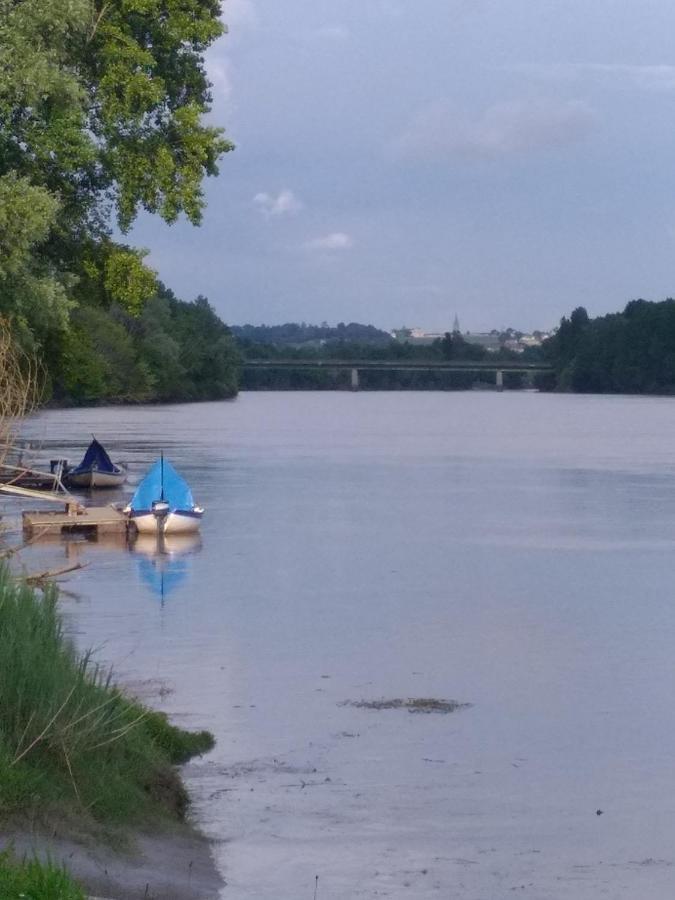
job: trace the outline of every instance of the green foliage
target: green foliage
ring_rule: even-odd
[[[73,313],[71,326],[64,344],[65,351],[60,365],[60,380],[57,384],[57,396],[61,399],[72,398],[78,402],[93,403],[105,401],[112,402],[140,402],[152,399],[152,385],[148,367],[140,357],[134,340],[122,323],[104,310],[82,306]]]
[[[656,303],[638,300],[629,303],[622,312],[590,320],[584,308],[577,308],[569,319],[563,318],[557,333],[543,345],[545,356],[554,365],[555,377],[541,386],[550,389],[603,393],[675,393],[675,299]]]
[[[217,158],[233,148],[222,136],[222,130],[202,125],[202,117],[209,104],[209,87],[203,67],[203,53],[223,31],[218,0],[96,0],[84,54],[82,73],[92,103],[89,123],[92,131],[105,145],[104,164],[115,193],[119,225],[126,231],[140,206],[172,223],[183,211],[194,224],[200,221],[203,205],[201,182],[204,176],[217,174]]]
[[[0,896],[5,900],[85,900],[85,894],[72,880],[65,870],[50,863],[32,859],[17,860],[8,850],[0,853]]]
[[[140,317],[132,316],[118,306],[107,308],[81,307],[73,312],[71,325],[60,342],[60,355],[55,365],[54,396],[59,403],[90,404],[98,403],[213,400],[234,397],[238,388],[238,354],[229,330],[218,317],[204,297],[190,303],[179,300],[160,284],[155,295],[144,307]]]
[[[129,228],[140,206],[172,222],[183,211],[193,223],[199,221],[203,206],[201,183],[204,176],[217,174],[217,157],[233,148],[218,129],[201,123],[210,101],[202,55],[223,30],[217,0],[22,0],[0,0],[0,65],[4,74],[0,94],[0,175],[13,170],[64,198],[64,228],[99,214],[99,226],[106,203],[112,198],[123,230]]]
[[[483,346],[467,342],[459,332],[450,333],[448,331],[440,342],[440,349],[445,359],[456,361],[471,361],[484,360],[488,355],[488,351]]]
[[[232,326],[232,333],[237,340],[243,344],[270,344],[280,347],[324,346],[339,343],[354,343],[360,345],[370,345],[375,344],[385,346],[393,342],[390,334],[373,326],[356,323],[339,323],[334,328],[324,322],[320,325],[312,325],[304,323],[287,323],[275,326],[260,325],[256,326],[248,324],[241,326]]]
[[[0,258],[0,279],[5,280],[11,277],[16,277],[33,262],[32,253],[34,247],[45,240],[56,219],[59,203],[46,189],[32,185],[27,178],[19,178],[14,171],[0,177],[0,247],[2,251]]]
[[[114,247],[105,262],[104,286],[112,302],[117,303],[133,315],[139,315],[143,308],[144,303],[155,293],[157,285],[155,273],[150,270],[143,264],[142,259],[146,253]]]
[[[214,739],[206,732],[190,735],[171,725],[163,714],[152,712],[122,694],[88,656],[80,657],[64,635],[56,607],[56,592],[50,589],[41,600],[29,588],[14,583],[6,570],[0,570],[0,639],[4,650],[0,656],[0,818],[23,812],[45,820],[52,815],[72,815],[85,822],[90,818],[105,822],[143,822],[159,817],[181,817],[185,810],[186,795],[172,765],[211,747]]]
[[[112,366],[117,382],[125,382],[119,367],[129,365],[130,355],[119,330],[114,335],[125,355],[117,367],[106,353],[97,370],[92,354],[102,342],[99,327],[76,347],[83,332],[83,307],[116,308],[136,317],[156,291],[156,275],[143,263],[144,253],[110,241],[110,222],[112,214],[125,232],[141,208],[174,222],[182,213],[194,224],[200,221],[204,206],[202,180],[217,173],[217,159],[232,147],[219,130],[202,122],[211,104],[203,53],[223,31],[218,0],[0,0],[0,312],[12,318],[34,348],[41,350],[53,381],[63,390],[99,398],[110,395],[101,383]],[[150,396],[147,373],[131,369],[135,397]],[[75,372],[75,361],[84,364],[84,372]],[[79,322],[69,317],[77,306]],[[127,385],[119,399],[132,393]]]

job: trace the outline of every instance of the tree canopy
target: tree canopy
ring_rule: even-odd
[[[157,276],[144,263],[144,252],[111,239],[114,224],[124,234],[142,209],[171,223],[181,215],[198,225],[204,211],[203,179],[216,174],[219,157],[233,148],[220,129],[203,121],[212,101],[204,64],[204,51],[224,32],[218,0],[0,0],[0,313],[9,318],[24,344],[43,350],[51,377],[57,383],[66,358],[72,359],[74,336],[87,318],[93,328],[102,315],[130,333],[123,316],[140,317],[148,300],[157,294]]]
[[[675,300],[669,299],[661,302],[638,300],[630,301],[623,311],[591,319],[583,307],[576,308],[569,318],[563,318],[556,334],[544,344],[543,351],[554,367],[555,375],[541,385],[550,389],[600,393],[675,393]]]

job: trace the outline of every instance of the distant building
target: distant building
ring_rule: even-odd
[[[402,343],[408,343],[419,346],[430,345],[435,341],[443,338],[446,332],[425,332],[423,329],[402,327],[404,328],[394,329],[391,333],[394,338]]]
[[[481,346],[490,352],[498,352],[502,345],[499,333],[494,332],[484,333],[473,333],[467,332],[461,336],[468,343]]]
[[[522,353],[527,348],[539,346],[549,337],[549,333],[537,331],[530,334],[515,332],[511,329],[501,333],[495,329],[490,332],[469,332],[461,333],[458,316],[455,315],[451,333],[460,335],[468,343],[484,347],[489,352],[497,352],[503,348]],[[418,328],[402,327],[391,331],[392,337],[401,342],[421,346],[433,344],[436,340],[442,340],[447,332],[428,332]]]

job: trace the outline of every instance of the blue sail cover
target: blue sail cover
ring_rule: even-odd
[[[82,472],[86,472],[95,469],[101,472],[114,473],[119,471],[118,467],[113,464],[109,456],[101,444],[95,438],[90,444],[81,462],[78,466],[71,470],[70,474],[76,474]]]
[[[180,510],[191,510],[195,505],[192,493],[187,483],[176,471],[167,460],[159,459],[138,486],[129,504],[132,512],[147,511],[152,509],[153,502],[163,499],[169,504],[171,511]]]
[[[190,559],[176,558],[167,557],[153,558],[141,557],[139,561],[139,572],[142,580],[155,594],[163,600],[176,590],[185,581],[190,569]]]

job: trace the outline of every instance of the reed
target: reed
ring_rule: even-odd
[[[160,818],[183,818],[188,799],[174,765],[211,748],[214,739],[208,732],[190,733],[171,725],[164,714],[150,710],[118,689],[109,673],[93,662],[90,654],[79,655],[65,634],[58,611],[56,588],[48,587],[42,596],[11,578],[6,568],[0,569],[0,818],[22,813],[51,822],[54,815],[72,814],[81,822],[89,819],[107,823],[139,823]]]
[[[71,879],[65,870],[50,863],[32,859],[16,860],[9,851],[0,853],[0,897],[10,900],[17,898],[29,898],[29,900],[85,900],[85,894]]]

